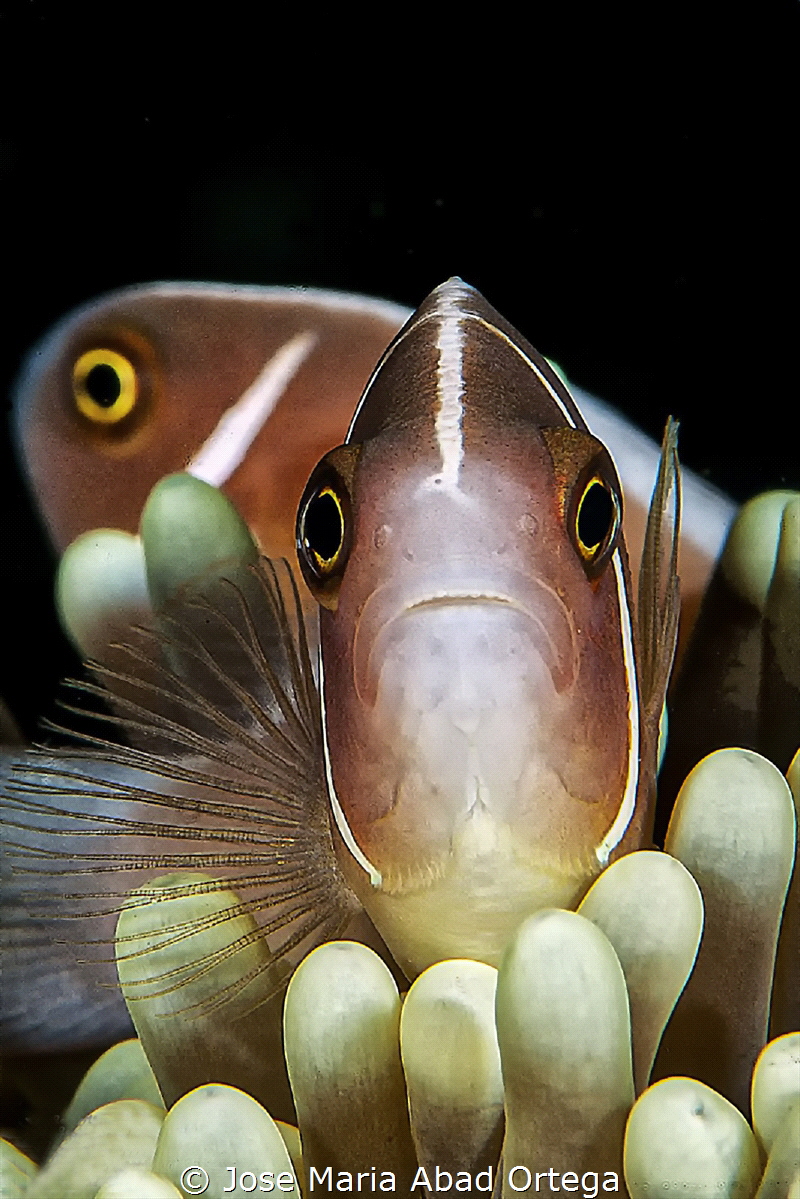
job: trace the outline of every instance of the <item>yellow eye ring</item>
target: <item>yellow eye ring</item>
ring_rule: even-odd
[[[616,496],[606,482],[596,474],[587,482],[575,511],[575,540],[582,557],[588,562],[596,560],[612,541],[618,528],[620,516],[620,507]]]
[[[77,407],[81,414],[94,423],[110,425],[123,420],[133,409],[138,399],[139,389],[136,372],[131,362],[121,354],[108,348],[100,348],[87,351],[79,357],[73,368],[72,377],[73,396]]]
[[[341,499],[332,486],[326,484],[310,498],[303,511],[301,540],[303,548],[319,574],[324,577],[335,569],[345,543],[345,514]]]

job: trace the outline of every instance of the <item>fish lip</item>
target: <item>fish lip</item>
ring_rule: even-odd
[[[445,591],[432,593],[418,598],[403,605],[393,618],[395,620],[410,612],[423,607],[434,606],[444,606],[452,604],[493,602],[507,605],[530,616],[530,614],[524,605],[510,596],[496,591],[480,591],[476,589],[449,589]]]

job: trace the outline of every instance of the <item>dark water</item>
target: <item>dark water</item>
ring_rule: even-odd
[[[146,4],[109,27],[75,5],[56,12],[34,2],[5,15],[6,48],[26,83],[12,86],[0,147],[0,176],[9,254],[3,283],[9,304],[0,341],[0,383],[6,396],[25,350],[66,310],[108,289],[157,278],[300,284],[363,291],[415,306],[433,286],[455,272],[473,284],[576,383],[612,402],[658,438],[669,412],[680,418],[682,460],[740,500],[768,487],[800,485],[795,442],[788,429],[793,380],[790,250],[794,228],[791,144],[796,134],[787,68],[797,36],[789,6],[773,6],[749,25],[705,28],[695,10],[670,9],[670,26],[644,31],[634,51],[612,29],[573,24],[542,8],[536,32],[484,29],[464,58],[418,44],[422,74],[415,81],[408,58],[387,55],[304,59],[307,37],[264,43],[231,15],[193,32],[206,47],[198,59],[173,43]],[[0,683],[29,733],[71,660],[55,626],[50,600],[53,564],[15,472],[5,429],[2,437],[0,527],[8,617]],[[503,83],[489,82],[488,66],[502,66]]]

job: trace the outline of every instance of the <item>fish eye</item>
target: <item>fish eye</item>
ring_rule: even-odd
[[[333,469],[323,469],[314,473],[307,487],[298,511],[296,542],[298,558],[305,581],[319,602],[324,606],[335,607],[339,583],[349,554],[351,517],[349,493],[343,481]]]
[[[109,425],[115,424],[124,419],[135,407],[139,393],[137,374],[130,360],[116,351],[106,348],[98,348],[83,353],[74,364],[72,375],[72,385],[74,401],[81,414],[94,423]]]
[[[575,510],[574,531],[576,545],[585,563],[595,565],[605,556],[613,544],[620,523],[621,507],[618,497],[606,481],[598,475],[593,475],[584,487]]]
[[[337,558],[343,546],[344,540],[344,516],[340,499],[331,486],[325,486],[318,490],[311,498],[305,508],[302,519],[302,535],[303,547],[319,572],[325,575],[335,568]]]

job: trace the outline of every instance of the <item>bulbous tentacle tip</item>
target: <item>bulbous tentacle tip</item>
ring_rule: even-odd
[[[59,564],[56,580],[56,605],[62,627],[82,656],[106,662],[110,643],[128,636],[131,625],[152,625],[153,611],[148,590],[143,546],[139,537],[118,529],[98,529],[84,533],[67,547]]]
[[[356,942],[338,941],[325,944],[312,951],[297,969],[287,991],[284,1013],[284,1049],[296,1107],[306,1169],[342,1171],[355,1175],[360,1171],[391,1171],[397,1179],[398,1189],[409,1189],[416,1167],[399,1045],[400,996],[388,967],[372,950]]]
[[[604,931],[618,955],[626,980],[630,1001],[634,1071],[637,1094],[648,1085],[651,1070],[664,1029],[693,969],[703,931],[704,915],[702,896],[695,880],[678,860],[663,852],[642,850],[619,858],[596,880],[577,910]],[[670,920],[664,921],[664,912],[670,912]]]
[[[121,986],[132,1020],[168,1105],[208,1079],[242,1086],[278,1115],[291,1118],[294,1113],[281,1050],[281,991],[290,969],[280,960],[275,961],[252,910],[258,906],[243,900],[221,879],[197,872],[181,872],[154,880],[133,891],[118,920],[116,939],[117,968]]]
[[[663,1189],[684,1190],[688,1193],[753,1196],[761,1174],[761,1164],[756,1140],[744,1117],[735,1107],[709,1087],[691,1078],[671,1077],[654,1084],[641,1095],[630,1113],[625,1132],[624,1175],[631,1199],[646,1199]]]
[[[230,572],[231,568],[253,564],[258,560],[258,549],[245,522],[234,507],[218,489],[187,473],[177,473],[161,479],[151,491],[141,517],[140,532],[144,553],[148,587],[153,606],[159,610],[182,589],[213,574],[220,576]]]
[[[797,492],[786,490],[764,492],[750,500],[742,507],[730,529],[720,562],[723,575],[739,596],[763,613],[775,569],[781,536],[781,530],[785,509],[800,500]]]
[[[774,764],[753,751],[733,748],[715,751],[702,760],[688,776],[676,802],[665,844],[666,850],[686,866],[701,889],[705,908],[705,930],[697,962],[663,1038],[653,1077],[681,1074],[701,1079],[747,1112],[749,1101],[749,1081],[756,1058],[767,1039],[774,968],[782,914],[795,854],[795,816],[789,786]]]
[[[85,1117],[98,1108],[119,1099],[141,1099],[157,1107],[165,1108],[164,1101],[140,1040],[133,1038],[113,1045],[94,1062],[81,1081],[61,1119],[63,1133],[69,1135]]]
[[[102,1185],[126,1168],[149,1171],[165,1118],[164,1110],[140,1099],[121,1099],[100,1107],[85,1117],[76,1128],[58,1147],[31,1181],[27,1194],[40,1199],[54,1199],[58,1196],[95,1196]]]
[[[753,1127],[760,1145],[766,1156],[770,1153],[783,1123],[793,1103],[800,1099],[800,1032],[793,1032],[776,1038],[765,1046],[756,1062],[751,1085],[751,1106]]]
[[[634,1097],[628,997],[621,964],[608,938],[593,922],[573,912],[551,909],[536,913],[521,925],[500,966],[497,988],[496,1016],[505,1092],[506,1130],[503,1159],[509,1164],[541,1162],[565,1172],[582,1167],[621,1174],[623,1126]],[[511,1199],[514,1187],[508,1179],[503,1193]]]
[[[467,1171],[471,1176],[497,1164],[503,1133],[503,1081],[495,1023],[496,970],[487,964],[466,960],[447,960],[431,966],[414,981],[404,1001],[400,1024],[400,1046],[409,1099],[412,1133],[420,1165],[431,1171],[437,1166],[450,1172]]]
[[[300,1190],[286,1144],[276,1123],[264,1108],[247,1093],[229,1085],[210,1084],[196,1088],[181,1098],[168,1112],[152,1158],[152,1171],[180,1187],[181,1194],[220,1194],[238,1187],[237,1178],[246,1175],[245,1192],[252,1176],[257,1180],[262,1173],[272,1175],[274,1190],[300,1199]]]

